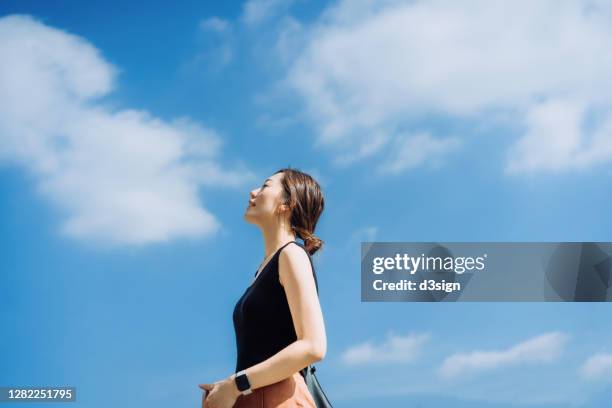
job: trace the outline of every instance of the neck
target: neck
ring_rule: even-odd
[[[263,229],[262,232],[264,240],[264,248],[265,254],[264,259],[270,256],[281,246],[286,243],[297,239],[292,230],[288,230],[276,228],[276,229],[269,230]]]

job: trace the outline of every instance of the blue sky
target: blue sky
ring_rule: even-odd
[[[315,259],[328,338],[328,354],[316,373],[337,407],[396,406],[425,407],[603,407],[612,403],[612,331],[607,323],[611,311],[606,303],[360,303],[360,241],[609,241],[612,222],[609,212],[612,151],[612,54],[610,50],[612,8],[600,1],[554,2],[496,7],[490,2],[336,2],[253,0],[245,2],[105,3],[4,1],[0,5],[0,218],[2,251],[0,301],[2,370],[0,385],[72,385],[78,388],[78,406],[197,407],[202,393],[196,384],[224,379],[236,365],[231,312],[264,254],[260,232],[242,219],[249,191],[278,169],[289,165],[313,174],[323,186],[327,206],[316,231],[326,244]]]

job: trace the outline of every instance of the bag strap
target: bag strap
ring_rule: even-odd
[[[309,370],[312,375],[316,370],[316,369],[314,365],[310,365],[300,370],[300,374],[305,378]]]

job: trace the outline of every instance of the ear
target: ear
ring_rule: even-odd
[[[290,210],[290,208],[288,204],[280,204],[277,208],[277,214],[279,215],[283,214],[288,211]]]

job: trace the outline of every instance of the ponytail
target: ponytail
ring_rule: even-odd
[[[312,233],[303,228],[293,227],[293,229],[296,233],[297,236],[303,240],[305,245],[306,249],[311,256],[322,247],[324,242],[319,238]]]

